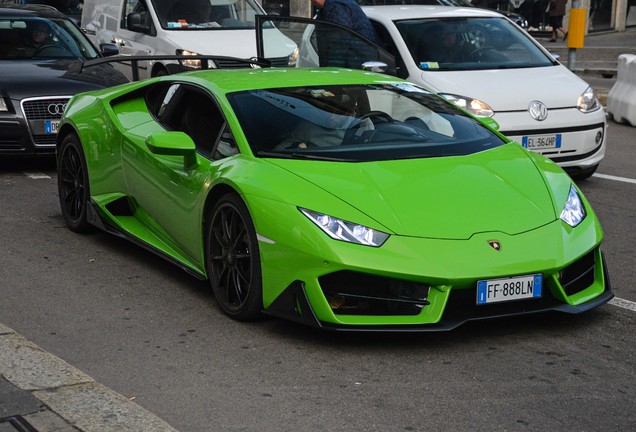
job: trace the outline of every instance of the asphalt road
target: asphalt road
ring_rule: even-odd
[[[234,322],[222,314],[206,285],[123,240],[101,233],[85,236],[73,234],[64,225],[57,200],[56,176],[53,163],[0,162],[0,322],[156,415],[181,431],[422,431],[426,430],[483,431],[636,431],[636,311],[610,303],[583,315],[546,315],[472,323],[448,333],[394,335],[325,333],[276,319],[248,324]],[[636,303],[636,129],[609,122],[609,151],[596,176],[580,184],[600,219],[605,233],[604,248],[616,297]]]

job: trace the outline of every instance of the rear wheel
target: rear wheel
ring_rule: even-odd
[[[59,156],[58,161],[58,191],[62,214],[67,225],[73,232],[84,233],[92,232],[95,228],[87,221],[87,213],[90,196],[86,161],[82,147],[77,136],[73,134],[69,134],[63,140],[58,152]]]
[[[247,207],[238,195],[231,193],[223,196],[213,207],[208,219],[206,229],[206,266],[212,288],[222,310],[233,319],[245,321],[254,320],[261,317],[262,305],[262,286],[260,256],[255,229]]]

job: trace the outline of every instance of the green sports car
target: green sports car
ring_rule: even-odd
[[[58,182],[62,215],[72,231],[83,233],[98,228],[120,235],[168,259],[196,277],[209,280],[221,310],[236,320],[254,320],[266,314],[327,329],[402,331],[448,330],[470,320],[554,310],[575,314],[599,306],[613,297],[601,248],[602,230],[592,209],[570,177],[548,159],[524,149],[445,100],[403,80],[369,72],[340,69],[263,69],[200,71],[162,77],[77,95],[69,102],[57,136]]]

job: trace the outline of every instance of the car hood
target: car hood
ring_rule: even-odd
[[[256,56],[255,29],[238,29],[236,30],[214,30],[170,31],[167,36],[173,45],[198,54],[207,55],[227,56],[241,58],[251,58]],[[263,29],[264,46],[268,47],[266,58],[284,57],[290,55],[297,46],[294,42],[277,29]]]
[[[80,74],[79,69],[80,62],[73,60],[43,60],[39,61],[0,61],[0,90],[7,92],[12,99],[21,99],[25,97],[59,95],[72,95],[76,93],[112,86],[128,82],[122,74],[109,65],[98,65],[83,69]]]
[[[275,159],[270,161],[315,185],[364,213],[395,234],[407,236],[452,239],[469,239],[474,233],[498,231],[513,235],[542,226],[555,220],[556,216],[552,197],[543,177],[525,150],[516,144],[509,144],[468,156],[358,163],[321,162]],[[310,208],[345,220],[347,215],[331,214],[329,208]]]
[[[448,93],[478,99],[488,104],[495,112],[508,111],[526,111],[529,103],[536,100],[543,102],[550,109],[569,107],[575,107],[579,96],[584,92],[589,85],[562,65],[535,68],[519,69],[506,69],[471,71],[440,71],[422,72],[421,77],[425,86],[440,93]]]

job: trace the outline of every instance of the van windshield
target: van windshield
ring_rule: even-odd
[[[152,0],[155,6],[159,21],[162,27],[169,30],[234,29],[255,28],[255,15],[264,14],[264,12],[255,0]]]

